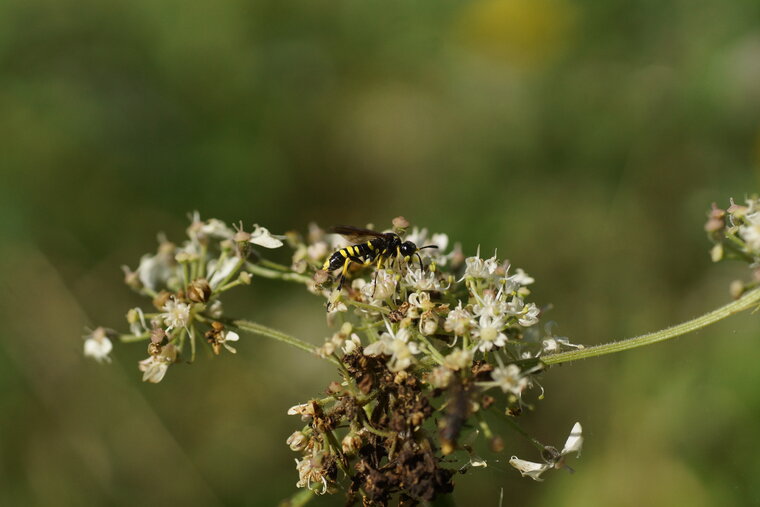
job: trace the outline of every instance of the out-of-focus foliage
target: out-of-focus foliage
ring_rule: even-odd
[[[124,326],[121,311],[137,301],[121,283],[120,264],[135,265],[140,254],[153,249],[156,230],[179,236],[190,209],[231,221],[259,222],[278,232],[316,222],[387,225],[399,213],[462,241],[468,254],[496,249],[536,277],[535,300],[555,304],[549,315],[574,342],[594,343],[662,327],[724,303],[729,280],[743,276],[740,266],[711,266],[702,226],[710,203],[757,191],[760,141],[760,4],[753,1],[650,2],[542,0],[267,2],[8,0],[0,3],[0,259],[0,316],[4,324],[0,353],[0,505],[271,504],[293,492],[297,476],[285,439],[295,428],[284,411],[332,375],[322,362],[275,344],[240,340],[237,357],[177,368],[161,385],[141,385],[135,366],[144,351],[118,347],[110,368],[81,358],[83,325]],[[575,474],[554,474],[543,485],[524,479],[507,465],[508,456],[489,456],[489,468],[460,479],[455,497],[464,506],[472,496],[523,505],[748,505],[760,498],[757,421],[760,403],[756,315],[744,315],[675,342],[553,369],[545,378],[548,395],[524,421],[543,442],[560,441],[574,421],[582,420],[587,443]],[[330,334],[316,300],[255,279],[250,291],[227,309],[317,343]],[[501,428],[512,449],[524,445],[517,435]]]

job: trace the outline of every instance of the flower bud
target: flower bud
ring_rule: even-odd
[[[420,321],[419,327],[421,334],[426,336],[430,336],[435,334],[438,328],[438,318],[434,313],[429,311],[424,313]]]
[[[392,223],[394,230],[403,230],[409,227],[410,223],[405,217],[401,216],[396,216],[392,221]]]
[[[358,434],[354,433],[350,433],[344,437],[341,443],[341,446],[344,453],[348,455],[353,455],[361,448],[362,444],[362,438]]]
[[[300,431],[296,431],[290,435],[286,441],[286,442],[290,449],[297,452],[303,450],[306,446],[308,442],[308,439],[304,433]]]
[[[150,335],[151,343],[155,344],[160,345],[166,336],[166,333],[163,328],[157,327],[152,329]]]
[[[723,245],[719,243],[715,245],[714,246],[710,252],[712,261],[715,262],[722,260],[724,253]]]

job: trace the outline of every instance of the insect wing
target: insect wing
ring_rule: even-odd
[[[354,243],[361,243],[374,238],[385,238],[384,234],[376,231],[364,228],[360,228],[351,226],[335,226],[328,229],[328,232],[342,235],[343,236],[350,241]]]

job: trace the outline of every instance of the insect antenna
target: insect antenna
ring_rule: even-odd
[[[423,249],[430,248],[440,248],[436,245],[426,245],[428,246],[424,246],[417,249],[417,252],[415,252],[419,260],[420,265],[420,269],[423,270],[423,264],[421,256],[418,252]]]

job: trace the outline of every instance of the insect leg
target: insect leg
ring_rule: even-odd
[[[375,293],[377,286],[377,282],[378,270],[376,270],[374,275],[373,282],[373,286],[372,297],[374,298]]]
[[[351,262],[352,262],[350,258],[347,257],[344,262],[343,266],[339,280],[339,282],[337,290],[340,291],[342,288],[346,276],[347,270]]]

